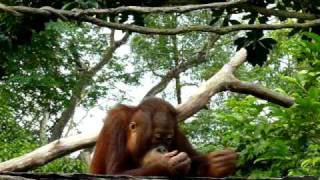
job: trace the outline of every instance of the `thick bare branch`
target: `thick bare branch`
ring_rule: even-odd
[[[285,107],[290,107],[295,102],[292,98],[259,86],[244,82],[242,82],[236,78],[233,74],[238,67],[246,61],[247,51],[243,48],[237,52],[231,60],[226,64],[213,76],[208,80],[202,84],[194,94],[194,95],[189,98],[186,103],[181,104],[177,107],[179,114],[179,120],[184,120],[191,116],[206,106],[212,96],[218,92],[222,91],[231,90],[235,92],[242,92],[246,94],[250,94],[266,100],[269,100],[274,103],[281,105]],[[252,87],[254,89],[248,89]]]
[[[60,10],[49,7],[39,8],[35,8],[20,6],[6,6],[1,4],[0,12],[8,12],[17,15],[17,13],[29,14],[46,16],[51,17],[64,17],[63,19],[67,18],[83,22],[89,22],[96,25],[103,27],[107,27],[113,29],[123,30],[132,32],[136,32],[144,34],[155,34],[170,35],[186,33],[195,31],[198,32],[210,32],[220,34],[224,34],[236,31],[245,30],[256,30],[260,29],[265,30],[272,30],[288,28],[306,28],[311,27],[320,26],[320,18],[316,19],[303,23],[293,23],[271,24],[262,24],[236,25],[225,27],[216,27],[204,25],[197,25],[167,29],[165,28],[151,28],[129,24],[122,24],[110,22],[105,21],[91,16],[85,15],[81,15],[77,12],[73,11]]]
[[[286,107],[290,107],[294,102],[294,100],[292,98],[288,97],[276,92],[266,88],[254,83],[239,81],[241,80],[238,80],[231,82],[227,85],[226,89],[231,91],[233,92],[237,92],[243,94],[249,94],[254,96],[282,106]]]
[[[29,153],[19,157],[0,163],[0,172],[5,171],[25,171],[45,164],[55,159],[63,156],[80,149],[90,147],[94,145],[97,137],[97,133],[95,134],[83,134],[75,136],[60,139],[52,142],[33,151]]]
[[[213,76],[201,85],[198,89],[185,103],[178,105],[177,110],[178,108],[179,116],[179,120],[184,120],[191,116],[206,106],[212,96],[218,92],[222,91],[226,82],[227,82],[234,79],[234,75],[233,77],[231,70],[235,68],[235,62],[244,62],[246,58],[247,54],[247,52],[245,49],[241,49],[241,50],[237,52],[230,62],[225,65]],[[240,63],[236,63],[237,65]]]

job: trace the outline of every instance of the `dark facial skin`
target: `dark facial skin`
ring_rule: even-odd
[[[138,152],[135,152],[138,148],[141,152],[141,148],[137,146],[148,146],[148,149],[142,149],[148,151],[156,147],[160,146],[164,146],[168,150],[172,150],[172,144],[176,127],[176,118],[174,113],[170,111],[170,109],[165,105],[161,105],[156,107],[148,106],[143,106],[136,112],[132,118],[129,123],[128,140],[127,144],[129,153],[136,156]]]
[[[175,125],[173,121],[169,121],[174,117],[168,117],[166,116],[171,116],[163,112],[158,112],[154,115],[153,128],[153,134],[151,140],[152,146],[155,147],[160,146],[164,146],[166,149],[171,150],[171,145],[173,140],[174,134],[174,129]]]
[[[165,167],[166,169],[170,169],[168,173],[171,175],[185,175],[189,170],[191,165],[191,161],[188,155],[184,152],[179,152],[172,148],[172,144],[174,139],[176,126],[176,121],[175,117],[172,113],[168,113],[168,109],[164,108],[149,114],[150,109],[143,109],[135,114],[131,120],[129,124],[129,128],[128,140],[127,145],[129,153],[138,158],[133,159],[143,167],[153,167],[151,166]],[[145,149],[144,156],[140,157],[136,151],[137,149],[141,150],[140,146],[146,146],[150,148]],[[161,147],[167,152],[161,153],[157,150]],[[148,137],[147,141],[143,142],[143,137]],[[148,131],[150,128],[152,132]]]

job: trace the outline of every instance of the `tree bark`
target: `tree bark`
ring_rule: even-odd
[[[80,149],[90,147],[94,145],[98,134],[79,134],[81,135],[73,136],[56,140],[31,152],[19,157],[0,163],[0,172],[5,171],[26,171],[45,164],[55,159]]]
[[[175,69],[181,62],[177,43],[177,35],[173,35],[172,37],[173,45],[173,57]],[[182,89],[181,84],[180,73],[178,74],[176,74],[175,81],[175,89],[177,101],[178,104],[181,104],[182,101],[181,96],[181,87]],[[176,21],[176,16],[175,19]]]
[[[306,14],[301,14],[298,12],[281,12],[274,15],[282,15],[288,17],[298,18],[305,19],[310,19],[312,20],[302,23],[295,23],[267,24],[248,24],[234,25],[223,27],[217,27],[206,25],[195,25],[183,27],[171,28],[152,28],[130,24],[123,24],[112,22],[108,22],[95,16],[91,16],[84,14],[83,15],[84,11],[71,11],[56,9],[49,7],[35,8],[23,6],[7,6],[0,3],[0,12],[10,13],[17,16],[26,15],[38,15],[45,16],[49,19],[58,17],[64,20],[75,20],[81,22],[88,22],[96,25],[102,27],[107,27],[111,29],[123,30],[125,31],[136,32],[144,34],[151,34],[172,35],[193,32],[209,32],[219,34],[226,34],[232,32],[243,30],[272,30],[290,28],[304,28],[315,27],[320,26],[320,18],[318,15]],[[263,11],[256,7],[252,7],[248,10],[252,10],[260,12],[263,14],[271,15],[272,10],[266,9]],[[241,4],[245,2],[239,0],[239,9]],[[298,14],[300,17],[293,17]],[[202,8],[197,9],[204,9],[204,7],[200,7]],[[175,9],[173,12],[177,12]],[[233,3],[232,7],[235,6]],[[232,5],[227,5],[229,7]]]

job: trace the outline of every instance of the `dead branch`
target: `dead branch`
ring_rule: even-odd
[[[293,104],[293,99],[289,97],[285,96],[281,94],[261,86],[255,83],[246,82],[238,80],[233,81],[228,83],[230,84],[226,85],[226,89],[231,91],[233,92],[237,92],[243,94],[249,94],[254,96],[268,101],[288,108],[289,107]]]
[[[53,160],[68,154],[77,150],[90,147],[94,145],[98,134],[79,134],[81,135],[73,136],[56,140],[31,152],[19,157],[0,163],[0,172],[5,171],[25,171],[45,164]]]
[[[247,94],[249,94],[285,107],[289,107],[293,105],[294,101],[292,98],[254,84],[251,84],[238,80],[233,74],[238,67],[246,61],[247,51],[243,48],[238,51],[232,59],[226,64],[213,76],[199,87],[197,91],[184,103],[178,106],[177,109],[179,113],[179,120],[181,121],[186,119],[194,114],[206,106],[212,96],[217,93],[223,91],[230,90],[236,92],[241,92]]]

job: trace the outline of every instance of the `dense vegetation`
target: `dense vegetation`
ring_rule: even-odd
[[[201,111],[187,123],[180,124],[197,148],[201,151],[206,152],[227,147],[235,148],[239,153],[239,169],[236,176],[261,177],[276,177],[290,175],[320,175],[320,36],[315,33],[284,29],[265,33],[261,31],[250,31],[245,34],[235,32],[225,35],[194,32],[185,34],[168,36],[164,35],[144,35],[132,33],[127,43],[131,52],[109,52],[113,39],[113,31],[86,23],[63,21],[56,18],[52,21],[44,20],[40,27],[32,27],[33,17],[28,18],[30,27],[25,26],[26,19],[13,17],[9,14],[0,14],[0,148],[0,162],[22,155],[59,137],[67,136],[70,131],[79,132],[77,124],[80,120],[72,119],[75,108],[87,110],[99,106],[97,100],[108,102],[103,105],[104,110],[111,108],[115,102],[131,103],[136,95],[134,91],[123,91],[123,85],[135,88],[144,86],[147,79],[152,81],[153,85],[166,78],[166,73],[186,63],[193,63],[172,78],[166,80],[158,90],[162,97],[176,104],[187,100],[190,91],[201,82],[210,77],[227,62],[238,46],[246,44],[251,51],[256,47],[266,53],[262,54],[250,54],[250,61],[237,71],[237,76],[244,80],[257,82],[267,87],[295,98],[294,107],[285,108],[256,98],[252,96],[227,92],[216,94],[206,110]],[[226,16],[221,12],[217,13],[225,19],[213,19],[211,11],[194,11],[183,15],[175,13],[163,15],[150,15],[143,18],[143,25],[150,27],[163,27],[172,28],[189,24],[217,24],[225,27]],[[81,156],[73,155],[61,158],[34,170],[40,172],[85,172],[88,166]],[[99,1],[89,1],[83,4],[79,1],[49,4],[53,7],[70,9],[70,5],[81,8],[96,6],[106,7]],[[253,13],[246,18],[260,23],[266,19]],[[96,73],[89,71],[106,58],[107,60],[103,67]],[[284,4],[292,4],[289,8],[300,10],[303,6],[296,7],[297,1],[280,1]],[[135,23],[141,23],[141,15],[135,14]],[[318,9],[308,6],[309,12],[318,13]],[[4,1],[8,4],[20,4],[15,1]],[[62,121],[63,127],[59,133],[59,125]],[[266,44],[260,43],[264,36]],[[36,7],[46,5],[34,3]],[[69,119],[66,118],[66,112],[70,113]],[[275,1],[266,1],[266,5]],[[145,93],[150,90],[145,88]],[[230,21],[237,24],[240,22]],[[127,20],[127,15],[123,21]]]
[[[212,103],[213,108],[201,113],[195,122],[185,125],[186,130],[199,148],[204,151],[209,151],[213,149],[220,149],[225,146],[236,148],[240,153],[240,158],[238,175],[247,175],[251,177],[276,177],[288,175],[320,175],[320,154],[319,137],[320,127],[318,122],[320,117],[320,65],[319,57],[320,47],[320,36],[313,34],[304,34],[307,36],[314,39],[313,44],[307,41],[301,40],[301,36],[297,36],[286,39],[282,39],[275,49],[270,58],[271,63],[266,66],[252,70],[249,75],[245,71],[243,75],[249,79],[258,77],[261,82],[280,91],[286,92],[295,98],[296,104],[292,107],[287,109],[267,103],[250,96],[230,94],[217,98],[217,102]],[[273,33],[273,36],[281,37],[284,32]]]

